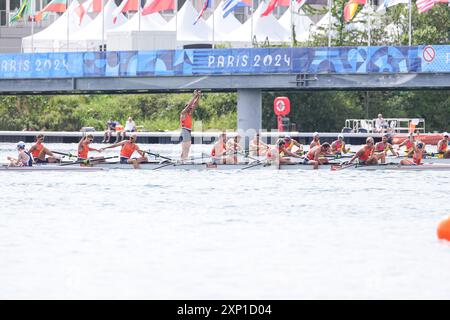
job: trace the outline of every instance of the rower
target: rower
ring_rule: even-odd
[[[128,140],[122,140],[122,141],[100,149],[101,152],[106,149],[115,148],[121,146],[120,157],[120,164],[132,164],[135,169],[139,169],[139,164],[143,162],[148,162],[148,159],[143,151],[139,147],[136,143],[137,138],[137,134],[132,134]],[[140,156],[139,158],[132,158],[133,152],[137,152]]]
[[[285,143],[284,139],[280,138],[276,141],[276,145],[272,147],[267,151],[266,156],[268,162],[278,164],[287,163],[291,163],[291,160],[280,155],[283,153],[285,155],[290,153],[289,151],[285,150]],[[296,158],[299,155],[295,155]]]
[[[60,158],[55,155],[47,148],[43,145],[44,138],[44,134],[40,134],[36,136],[35,143],[29,150],[29,151],[32,155],[34,159],[34,163],[38,164],[41,163],[51,163],[60,162]]]
[[[33,163],[33,158],[30,152],[26,150],[25,142],[21,141],[17,143],[18,157],[17,159],[9,156],[7,158],[8,161],[10,161],[9,166],[12,167],[31,167]]]
[[[418,141],[418,142],[414,144],[413,151],[413,156],[412,160],[408,159],[402,159],[400,162],[401,165],[419,165],[423,164],[421,162],[424,154],[426,154],[425,145],[423,142]]]
[[[385,163],[386,156],[388,151],[392,151],[391,152],[393,156],[398,157],[399,155],[394,149],[392,145],[388,142],[389,135],[385,133],[382,137],[382,141],[379,142],[375,144],[374,149],[374,157],[375,155],[378,161],[379,159],[381,163]]]
[[[348,153],[350,150],[350,148],[346,149],[344,139],[344,137],[342,133],[341,132],[338,136],[338,139],[332,142],[331,147],[331,153],[336,155],[340,155],[343,153]]]
[[[101,152],[101,149],[97,149],[90,147],[90,145],[93,141],[94,138],[92,134],[89,134],[85,136],[79,141],[78,148],[78,157],[77,161],[87,160],[89,159],[88,155],[89,151],[92,151]],[[104,157],[95,157],[97,158],[93,158],[93,160],[100,160]]]
[[[374,149],[374,139],[371,137],[367,137],[366,142],[366,144],[353,156],[348,163],[352,163],[357,157],[360,165],[373,165],[378,164],[378,160],[376,156],[375,157],[373,153]]]
[[[413,156],[414,148],[414,133],[411,132],[408,136],[408,138],[398,145],[398,149],[399,149],[403,146],[407,147],[406,148],[405,152],[408,158]]]
[[[226,133],[224,132],[219,135],[217,142],[214,145],[211,151],[212,160],[214,164],[221,163],[226,163],[226,156],[225,158],[226,152]]]
[[[448,147],[448,143],[449,135],[447,132],[444,132],[443,137],[443,139],[439,140],[438,144],[437,145],[437,151],[440,158],[446,158],[446,159],[450,158],[450,151]]]
[[[181,135],[182,146],[181,161],[186,160],[189,155],[189,152],[191,145],[192,117],[192,114],[197,106],[201,95],[201,90],[194,90],[194,93],[190,101],[186,104],[184,108],[180,113]]]
[[[249,154],[252,156],[261,156],[265,155],[270,148],[269,145],[268,145],[261,141],[260,137],[260,133],[258,132],[250,142],[249,145]]]
[[[284,136],[285,148],[286,150],[294,153],[299,155],[303,155],[303,146],[298,142],[294,139],[293,140],[290,136],[286,136],[285,138]],[[293,151],[293,146],[297,147],[297,150]]]
[[[239,143],[241,139],[241,135],[237,135],[233,138],[230,138],[226,143],[226,151],[227,157],[226,162],[229,164],[235,164],[238,162],[237,159],[237,155],[238,151],[242,152],[242,148],[240,144]]]
[[[310,150],[315,147],[321,145],[320,140],[319,134],[318,132],[314,132],[313,135],[313,139],[311,143],[310,144]]]
[[[310,165],[314,165],[313,169],[318,169],[319,165],[327,164],[328,160],[325,156],[330,154],[331,147],[329,143],[325,142],[324,144],[320,145],[318,145],[309,150],[304,159],[304,163]]]

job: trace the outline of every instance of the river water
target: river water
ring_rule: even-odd
[[[0,172],[0,299],[264,299],[450,299],[450,244],[436,239],[437,223],[450,214],[449,183],[450,172],[431,172],[335,171],[226,171],[222,172],[112,170],[103,172]],[[163,154],[177,154],[180,146],[172,145],[149,146]],[[0,144],[0,160],[4,161],[7,154],[15,153],[12,144]],[[56,145],[48,145],[55,150],[74,152],[76,145]],[[208,147],[194,146],[194,153],[206,151]],[[117,154],[118,150],[111,150],[108,155]]]

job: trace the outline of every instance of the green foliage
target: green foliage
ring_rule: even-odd
[[[104,130],[106,122],[111,118],[124,124],[129,116],[133,118],[138,126],[142,126],[148,131],[176,130],[179,126],[179,116],[186,103],[190,100],[192,94],[155,94],[151,95],[96,95],[62,96],[34,96],[0,97],[0,130],[37,130],[78,131],[82,127],[90,126],[100,131]],[[194,121],[202,121],[202,129],[221,128],[236,128],[236,93],[223,93],[221,94],[204,94],[194,114]]]

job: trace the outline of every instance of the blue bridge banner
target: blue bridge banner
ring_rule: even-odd
[[[298,48],[262,48],[240,49],[197,49],[142,51],[104,52],[39,53],[29,54],[0,54],[0,79],[76,78],[89,77],[130,77],[163,76],[224,75],[231,74],[291,74],[303,73],[314,74],[323,73],[346,74],[377,73],[450,73],[450,46],[391,46],[369,47]]]

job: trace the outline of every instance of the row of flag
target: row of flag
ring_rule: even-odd
[[[52,0],[40,11],[33,15],[31,12],[31,0],[23,0],[22,4],[16,13],[11,17],[10,21],[15,22],[26,16],[32,21],[38,22],[44,19],[47,13],[51,12],[64,13],[67,9],[67,0]],[[157,12],[176,9],[175,0],[148,0],[142,11],[143,16]],[[89,0],[75,8],[75,12],[79,17],[81,22],[85,14],[89,12],[97,13],[102,11],[102,0]],[[223,17],[225,18],[239,7],[248,7],[252,6],[253,0],[224,0],[222,4]],[[132,11],[139,11],[139,4],[140,0],[123,0],[113,14],[113,21],[115,22],[120,14]],[[345,22],[350,22],[354,17],[360,5],[365,5],[367,0],[350,0],[345,4],[343,13]],[[299,8],[308,0],[269,0],[267,7],[261,16],[266,16],[273,12],[276,7],[289,7],[291,2],[297,2]],[[417,0],[416,5],[420,14],[428,11],[433,8],[435,4],[442,3],[450,3],[450,0]],[[194,25],[202,17],[205,11],[213,6],[213,0],[204,0],[203,6],[194,22]],[[408,3],[409,0],[384,0],[384,7],[388,7],[402,3]]]

